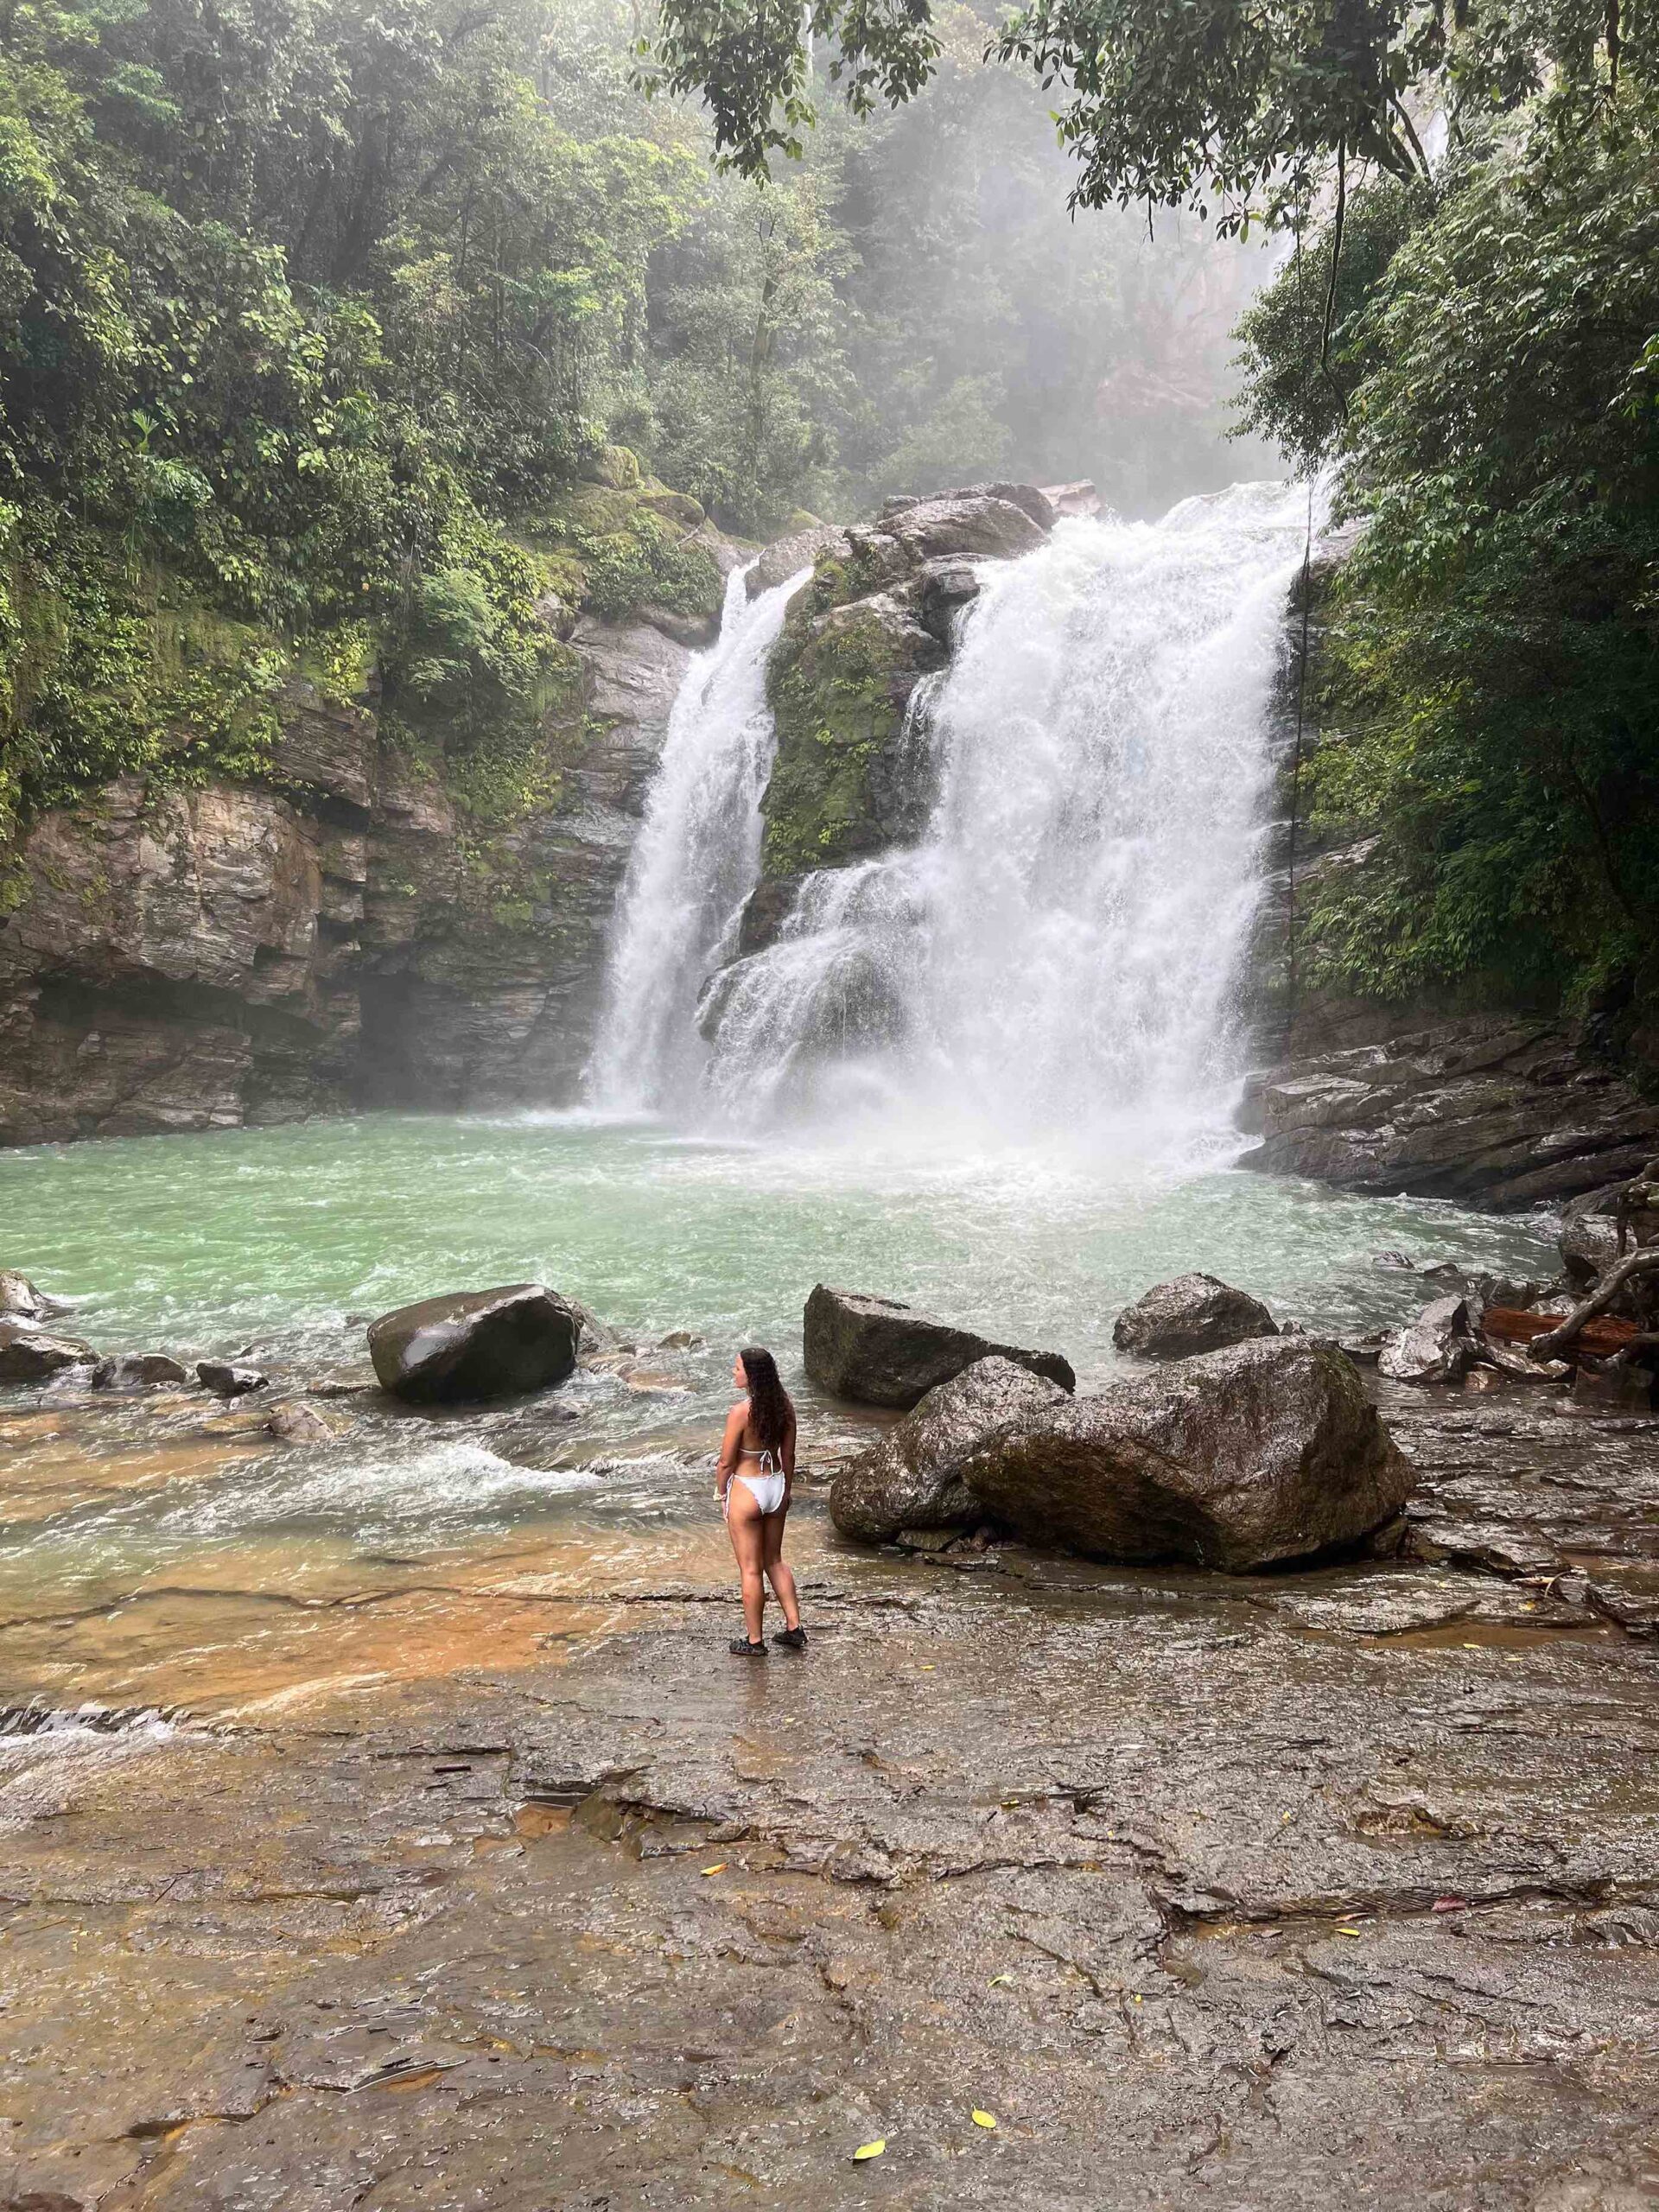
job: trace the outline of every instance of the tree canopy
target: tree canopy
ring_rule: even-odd
[[[1612,78],[1628,51],[1644,57],[1653,35],[1649,9],[1611,0],[1599,13],[1574,0],[1033,0],[1005,16],[987,41],[991,56],[1030,67],[1046,90],[1058,87],[1058,132],[1076,157],[1075,204],[1192,205],[1229,230],[1282,219],[1305,201],[1313,170],[1336,149],[1402,180],[1426,175],[1431,166],[1412,110],[1431,99],[1452,119],[1516,103],[1551,83],[1594,92]],[[708,99],[719,154],[746,175],[763,173],[775,153],[796,159],[818,113],[810,93],[813,41],[831,46],[828,77],[855,113],[913,97],[936,67],[941,41],[931,0],[659,0],[658,27],[639,46],[645,79]]]
[[[734,532],[763,537],[802,512],[856,512],[880,493],[1009,468],[1053,474],[1097,466],[1112,493],[1137,500],[1174,488],[1217,435],[1227,325],[1245,277],[1192,238],[1148,265],[1131,221],[1077,233],[1064,217],[1064,165],[1035,86],[981,63],[989,19],[958,5],[940,16],[932,80],[905,110],[818,134],[804,162],[766,186],[711,170],[711,126],[696,105],[644,98],[620,0],[7,0],[0,26],[0,810],[69,795],[123,767],[191,774],[257,761],[295,652],[353,682],[378,669],[388,715],[440,715],[454,740],[543,680],[550,597],[609,613],[708,594],[683,501],[584,481],[641,465]],[[1171,365],[1150,381],[1128,373],[1146,353]],[[1170,461],[1146,429],[1168,423]]]

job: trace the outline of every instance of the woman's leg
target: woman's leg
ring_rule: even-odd
[[[797,1590],[791,1570],[781,1557],[787,1508],[765,1516],[762,1522],[762,1555],[766,1575],[785,1612],[786,1627],[792,1631],[800,1626],[800,1617]]]
[[[727,1517],[728,1529],[740,1574],[746,1631],[751,1643],[761,1641],[765,1594],[763,1573],[763,1516],[748,1485],[734,1476],[729,1486]]]

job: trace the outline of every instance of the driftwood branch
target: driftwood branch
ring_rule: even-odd
[[[1642,1276],[1659,1273],[1659,1247],[1649,1247],[1632,1253],[1617,1263],[1602,1280],[1594,1292],[1577,1306],[1557,1327],[1533,1339],[1527,1350],[1534,1360],[1546,1359],[1575,1339],[1586,1325],[1608,1308],[1628,1283]]]

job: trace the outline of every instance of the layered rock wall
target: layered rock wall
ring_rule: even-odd
[[[341,705],[296,680],[283,702],[282,734],[262,781],[168,787],[127,777],[32,824],[16,857],[0,937],[0,1142],[22,1143],[275,1122],[367,1103],[480,1109],[569,1096],[587,1052],[614,895],[690,650],[652,622],[581,619],[569,634],[567,681],[553,690],[538,737],[545,799],[503,828],[470,811],[441,759],[388,734],[371,698]]]

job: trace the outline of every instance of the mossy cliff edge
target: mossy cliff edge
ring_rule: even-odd
[[[980,589],[982,561],[1017,556],[1041,543],[1055,517],[1045,496],[1032,486],[994,484],[919,499],[891,499],[871,526],[808,532],[771,547],[749,577],[752,591],[779,583],[810,559],[813,571],[795,598],[769,665],[768,689],[778,744],[766,800],[761,877],[746,917],[741,948],[747,955],[768,943],[805,874],[856,862],[919,836],[934,798],[933,764],[918,689],[948,665],[957,617]]]
[[[15,547],[10,594],[25,632],[13,668],[0,801],[0,1141],[25,1142],[282,1120],[364,1103],[477,1108],[568,1094],[585,1055],[614,893],[689,651],[714,636],[725,575],[738,557],[685,497],[644,478],[626,449],[609,448],[565,494],[423,578],[394,640],[353,621],[297,639],[221,617],[166,574],[130,575],[118,549],[87,539],[70,592],[44,589]]]

